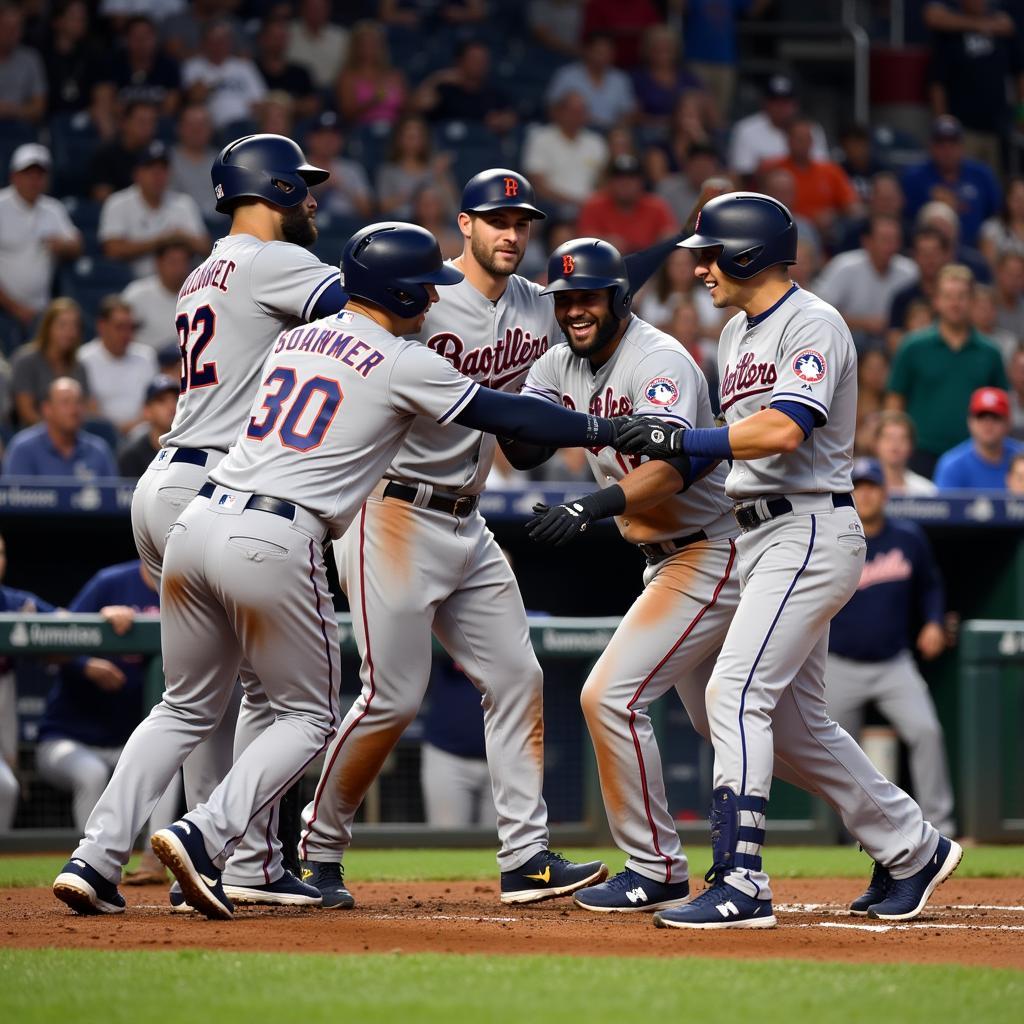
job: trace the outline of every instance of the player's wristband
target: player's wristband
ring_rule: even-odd
[[[591,513],[594,520],[621,515],[626,509],[626,495],[619,484],[614,484],[610,486],[588,494],[581,498],[575,500],[585,506]]]
[[[690,455],[718,459],[732,460],[733,456],[731,445],[729,439],[729,426],[714,428],[699,428],[687,429],[682,432],[681,444],[683,452]]]

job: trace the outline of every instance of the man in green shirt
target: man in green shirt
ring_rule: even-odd
[[[918,449],[909,461],[913,471],[931,477],[938,456],[967,438],[966,414],[971,394],[980,387],[1007,388],[1007,378],[1000,351],[993,342],[972,327],[970,317],[974,280],[971,271],[965,266],[955,264],[943,268],[938,277],[934,302],[938,318],[935,324],[905,337],[893,360],[886,399],[886,408],[906,411],[914,422],[918,437]]]

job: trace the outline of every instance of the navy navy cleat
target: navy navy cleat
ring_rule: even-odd
[[[627,867],[611,878],[597,885],[578,890],[574,896],[574,903],[585,910],[601,913],[623,913],[650,912],[677,907],[683,904],[689,895],[689,884],[687,880],[667,884],[650,879],[635,872]]]
[[[955,871],[963,858],[963,849],[955,842],[941,835],[935,851],[924,867],[912,876],[902,879],[892,879],[884,900],[869,907],[867,914],[869,918],[884,920],[909,920],[918,916],[925,906],[933,891]]]
[[[322,908],[327,909],[353,909],[356,904],[355,898],[347,889],[344,882],[344,869],[340,863],[332,862],[301,861],[301,876],[304,883],[318,891],[322,898]]]
[[[501,872],[501,902],[508,904],[537,902],[569,894],[585,887],[604,881],[608,874],[607,866],[599,861],[577,864],[552,851],[544,850],[536,854],[517,870]]]
[[[232,919],[233,905],[225,893],[221,881],[221,873],[207,853],[201,831],[185,817],[170,826],[155,833],[150,840],[153,850],[164,865],[172,872],[179,883],[186,902],[194,909],[212,919]]]
[[[690,902],[678,908],[657,912],[654,916],[654,925],[659,928],[700,929],[714,930],[725,929],[765,929],[775,927],[777,923],[770,900],[758,900],[725,883],[720,874],[719,880]]]
[[[126,903],[117,886],[106,879],[80,858],[72,858],[64,866],[53,883],[52,890],[55,896],[79,915],[115,914],[124,913]]]
[[[882,902],[887,895],[892,882],[888,869],[879,863],[875,861],[869,884],[864,893],[853,901],[849,907],[850,913],[855,916],[865,916],[872,905]]]
[[[274,882],[254,886],[225,883],[223,887],[226,895],[234,904],[251,904],[320,907],[323,901],[323,897],[317,888],[298,879],[294,874],[286,870],[283,875]]]
[[[173,912],[180,913],[191,913],[193,909],[187,902],[181,888],[180,884],[175,879],[170,888],[168,894],[168,901]]]

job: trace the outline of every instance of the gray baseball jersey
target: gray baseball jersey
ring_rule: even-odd
[[[744,418],[780,400],[809,406],[819,423],[807,441],[794,451],[747,462],[735,461],[725,485],[730,497],[741,500],[774,493],[830,492],[847,493],[852,489],[851,474],[857,398],[857,355],[849,329],[838,311],[809,292],[795,287],[793,291],[769,310],[751,319],[740,312],[725,325],[719,344],[720,405],[728,423]]]
[[[323,264],[310,252],[294,244],[276,241],[264,242],[250,235],[229,235],[216,242],[209,257],[187,278],[179,293],[175,323],[182,360],[181,393],[172,427],[161,439],[163,446],[226,449],[233,443],[249,409],[258,380],[259,370],[278,333],[307,320],[321,295],[339,278],[339,270]]]
[[[715,426],[705,376],[679,342],[634,315],[612,357],[594,372],[588,360],[574,355],[568,344],[553,347],[532,366],[523,392],[595,415],[654,415],[686,428]],[[701,482],[648,510],[616,518],[624,539],[634,543],[663,541],[699,531],[722,517],[732,506],[722,491],[727,471],[721,464]],[[597,482],[607,484],[621,479],[640,462],[607,447],[587,450],[587,459]]]
[[[518,393],[532,363],[561,337],[550,296],[541,295],[541,287],[517,275],[511,275],[503,295],[493,303],[466,279],[444,290],[440,301],[428,311],[423,329],[417,337],[466,376],[492,389]],[[482,492],[494,458],[495,437],[458,426],[446,429],[423,418],[416,422],[385,476],[392,479],[425,482],[449,491],[470,494]]]
[[[342,534],[397,452],[417,415],[429,416],[440,428],[451,421],[470,401],[480,385],[457,372],[451,363],[417,342],[396,337],[367,316],[346,311],[282,333],[261,370],[262,387],[254,400],[248,422],[229,453],[210,474],[211,481],[240,492],[258,492],[299,504],[322,519],[335,537]]]

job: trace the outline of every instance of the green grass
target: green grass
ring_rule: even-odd
[[[575,1022],[625,1024],[674,1016],[687,1021],[744,1020],[763,1022],[898,1024],[1019,1021],[1024,994],[1024,972],[938,966],[821,964],[777,961],[735,961],[693,958],[673,960],[545,957],[467,957],[430,954],[349,956],[233,953],[198,951],[120,953],[96,951],[5,951],[0,952],[0,1018],[12,1022],[102,1022],[106,1024],[192,1020],[228,1024],[233,1021],[419,1022]]]
[[[498,876],[493,850],[399,849],[375,850],[357,848],[346,856],[346,876],[349,881],[494,880]],[[870,859],[854,847],[769,847],[766,851],[766,867],[777,878],[823,877],[863,878],[870,873]],[[1024,846],[985,846],[968,848],[956,877],[1024,877]],[[49,885],[66,859],[65,855],[0,856],[0,887]],[[569,848],[562,852],[576,860],[601,858],[616,872],[624,862],[624,854],[612,848]],[[710,863],[710,851],[707,847],[690,845],[689,851],[694,875],[701,874]]]

